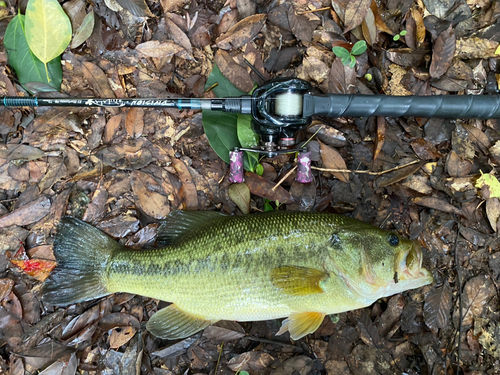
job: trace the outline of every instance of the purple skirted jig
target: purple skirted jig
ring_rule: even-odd
[[[311,160],[310,158],[311,152],[309,151],[298,152],[297,167],[297,174],[296,181],[300,183],[310,183],[313,179],[311,167]]]
[[[243,151],[237,150],[228,152],[230,157],[230,162],[229,181],[232,183],[241,183],[244,181],[243,156]]]

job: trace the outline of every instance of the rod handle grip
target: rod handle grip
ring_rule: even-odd
[[[38,105],[38,98],[36,97],[4,97],[0,99],[0,106],[11,107],[37,107]]]

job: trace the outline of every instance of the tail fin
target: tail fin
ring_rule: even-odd
[[[116,241],[99,230],[80,220],[71,217],[67,217],[62,219],[58,227],[53,246],[53,250],[57,261],[57,265],[45,282],[42,288],[42,297],[45,302],[55,305],[64,305],[91,300],[110,294],[106,286],[106,266],[111,255],[114,251],[123,248]]]

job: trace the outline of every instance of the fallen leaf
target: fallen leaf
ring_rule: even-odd
[[[434,78],[438,78],[442,76],[448,69],[451,65],[452,60],[454,56],[456,39],[451,23],[448,28],[439,35],[439,37],[435,40],[433,50],[431,64],[429,70],[430,76]]]
[[[145,42],[137,45],[135,49],[143,55],[150,57],[154,57],[158,58],[170,56],[184,50],[182,47],[172,41],[160,42],[156,40]]]
[[[422,206],[453,214],[463,215],[461,210],[447,202],[438,198],[432,197],[416,197],[412,199],[412,203]]]
[[[220,70],[224,77],[225,77],[240,90],[246,93],[251,91],[253,87],[253,82],[246,68],[236,63],[232,57],[228,52],[223,50],[219,50],[215,55],[215,61]]]
[[[14,280],[6,278],[2,278],[4,279],[0,279],[0,302],[4,300],[11,292],[14,285]]]
[[[424,319],[426,324],[430,329],[435,331],[439,329],[445,328],[448,324],[450,312],[452,305],[452,292],[447,280],[443,285],[430,291],[425,297],[424,310]]]
[[[133,171],[130,177],[131,185],[134,197],[134,202],[137,207],[146,214],[156,219],[162,219],[166,217],[170,211],[170,204],[167,196],[163,195],[161,185],[150,175],[141,171]]]
[[[22,144],[8,144],[3,146],[0,150],[0,159],[29,161],[38,159],[45,156],[45,152],[37,148]]]
[[[490,174],[483,174],[481,171],[481,176],[477,180],[475,186],[476,188],[481,189],[481,195],[484,199],[495,198],[500,198],[500,183],[494,175]]]
[[[458,157],[457,153],[453,150],[451,150],[447,157],[446,162],[446,169],[448,173],[451,177],[464,177],[468,175],[471,171],[472,167],[472,162],[468,160],[462,160]]]
[[[304,42],[312,42],[313,32],[322,21],[316,16],[312,19],[307,14],[301,15],[296,14],[294,7],[290,6],[287,13],[289,25],[296,38]]]
[[[254,372],[261,371],[268,367],[275,360],[272,356],[267,353],[258,351],[252,351],[250,352],[246,352],[236,356],[230,359],[227,365],[231,370],[236,371],[249,371]]]
[[[495,198],[490,198],[486,200],[486,213],[491,226],[496,233],[498,230],[498,220],[500,216],[500,202],[499,198],[493,197]]]
[[[181,201],[183,208],[181,209],[190,210],[198,210],[198,199],[197,190],[192,177],[189,171],[184,162],[178,159],[173,158],[172,163],[178,175],[182,185],[178,192],[178,195]]]
[[[82,63],[83,67],[83,72],[86,79],[94,90],[95,90],[98,96],[102,98],[114,98],[116,97],[114,93],[111,89],[107,78],[105,74],[102,69],[90,62],[85,61]]]
[[[51,202],[47,196],[42,196],[24,205],[10,213],[0,218],[0,228],[3,228],[13,226],[13,225],[24,226],[34,223],[46,216],[50,211]]]
[[[355,69],[347,65],[347,66],[342,63],[340,58],[336,57],[333,62],[330,71],[329,76],[329,80],[328,84],[329,92],[335,94],[352,94],[356,92],[356,73]]]
[[[323,163],[327,169],[347,169],[346,163],[338,151],[320,142],[319,141],[321,151],[321,155]],[[349,174],[346,172],[330,172],[338,179],[343,182],[349,182]]]
[[[264,25],[267,15],[265,14],[256,14],[245,18],[240,21],[225,34],[218,38],[216,42],[217,46],[222,49],[227,50],[232,48],[236,49],[241,47],[250,42],[260,31]]]
[[[232,184],[229,186],[228,193],[232,201],[236,204],[243,214],[248,214],[250,211],[250,190],[245,183],[240,183],[238,184]]]
[[[132,107],[128,112],[126,116],[125,125],[127,132],[131,138],[139,138],[142,134],[144,127],[144,108]]]
[[[245,183],[249,188],[252,194],[268,199],[273,202],[277,201],[280,203],[285,204],[292,203],[293,199],[289,192],[284,189],[283,187],[279,186],[273,190],[272,189],[277,185],[273,182],[271,182],[256,174],[252,172],[245,172]]]
[[[153,159],[151,152],[146,148],[144,148],[144,143],[139,138],[136,142],[132,142],[129,144],[118,144],[106,148],[97,153],[97,156],[106,164],[117,169],[130,170],[140,169],[151,163]]]
[[[343,33],[345,33],[353,29],[361,24],[367,13],[370,7],[372,0],[352,0],[348,2],[345,13],[344,25],[345,25]]]
[[[413,164],[407,166],[391,172],[385,174],[379,177],[376,181],[376,185],[378,188],[388,186],[400,181],[417,172],[425,163],[425,161],[421,161],[421,162]]]
[[[375,146],[373,160],[376,160],[379,155],[384,143],[385,139],[386,129],[385,118],[378,115],[377,120],[377,136],[375,142]]]
[[[10,261],[14,264],[24,272],[40,281],[44,281],[48,277],[50,273],[55,267],[57,263],[53,261],[43,260],[38,259],[18,260],[13,259]]]
[[[137,331],[136,327],[128,326],[126,327],[121,327],[113,329],[109,337],[110,349],[116,349],[128,343],[134,336]]]
[[[213,340],[216,342],[223,342],[240,339],[245,336],[245,331],[238,322],[228,321],[220,321],[212,325],[208,326],[203,332],[203,336],[209,340]]]
[[[496,289],[494,284],[488,275],[481,275],[474,277],[467,281],[464,287],[464,291],[462,297],[462,318],[463,316],[462,324],[467,327],[471,325],[476,317],[481,317],[486,308],[489,301],[492,297],[496,295]],[[455,314],[458,315],[458,309]]]
[[[498,46],[499,46],[499,42],[492,40],[479,38],[477,37],[468,38],[458,39],[456,43],[455,55],[458,55],[462,59],[481,59],[496,58],[495,52]]]

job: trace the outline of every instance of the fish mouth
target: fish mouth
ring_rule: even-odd
[[[422,267],[423,256],[421,246],[417,241],[413,241],[411,247],[408,251],[402,253],[400,258],[398,270],[398,278],[401,280],[428,279],[432,282],[432,274],[426,269]]]

